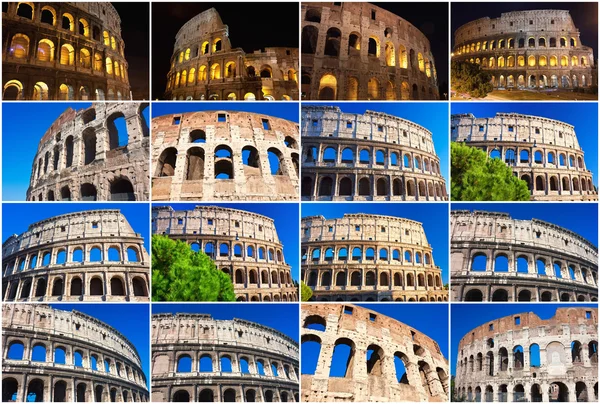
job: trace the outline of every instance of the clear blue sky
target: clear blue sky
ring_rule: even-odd
[[[142,369],[145,375],[147,382],[149,388],[150,384],[150,338],[149,334],[150,324],[150,319],[149,304],[143,304],[130,303],[120,304],[107,303],[87,304],[61,304],[49,304],[53,308],[67,311],[71,311],[75,310],[84,313],[101,321],[111,326],[117,330],[131,342],[136,347],[142,363]]]
[[[70,203],[46,203],[42,204],[22,203],[2,203],[2,240],[3,242],[10,236],[14,234],[18,235],[26,231],[30,225],[41,220],[60,215],[88,210],[101,209],[119,209],[136,233],[140,233],[144,240],[144,248],[150,253],[149,244],[150,206],[146,203]]]
[[[546,102],[532,103],[485,103],[452,103],[451,108],[452,114],[467,113],[472,113],[478,118],[494,117],[497,112],[527,114],[561,121],[573,125],[580,146],[584,152],[584,158],[587,169],[593,172],[593,183],[598,187],[598,103],[550,103]]]
[[[153,103],[152,108],[152,116],[155,117],[171,114],[188,112],[211,111],[223,110],[230,111],[239,111],[263,114],[288,120],[298,123],[299,121],[298,102],[272,103],[259,103],[237,102],[169,102],[167,103]]]
[[[570,208],[565,208],[565,203],[539,203],[532,202],[528,203],[451,203],[452,210],[481,210],[495,212],[509,213],[512,218],[517,219],[530,220],[534,218],[552,223],[570,230],[578,234],[598,247],[598,207],[596,203],[583,203],[571,204]]]
[[[447,103],[439,102],[418,103],[402,102],[387,103],[369,102],[351,102],[349,103],[328,103],[327,105],[338,106],[344,113],[351,113],[364,114],[366,110],[386,113],[395,116],[411,121],[431,131],[434,145],[435,151],[440,160],[440,168],[443,176],[446,180],[446,185],[449,193],[448,169],[449,163],[449,112]],[[302,105],[324,105],[322,104],[314,104],[302,102]]]
[[[196,303],[186,304],[168,304],[152,303],[152,314],[167,313],[189,313],[210,314],[214,319],[223,320],[229,320],[237,318],[258,323],[265,326],[272,328],[281,332],[298,342],[299,338],[299,304],[293,304],[277,303],[255,304],[251,305],[234,303],[208,304],[200,304]]]
[[[502,317],[520,313],[531,312],[535,313],[542,319],[548,319],[553,317],[558,307],[598,307],[598,305],[564,304],[554,304],[489,303],[485,304],[451,304],[451,374],[456,375],[456,364],[458,352],[458,346],[461,339],[473,329],[488,322]]]
[[[433,250],[434,263],[442,269],[442,280],[444,284],[448,283],[448,259],[449,253],[448,230],[448,206],[444,203],[347,203],[309,203],[303,202],[301,209],[302,217],[318,215],[323,215],[326,219],[341,218],[346,213],[356,213],[375,214],[400,217],[417,221],[422,223],[427,239]]]
[[[403,304],[383,303],[377,303],[375,304],[359,304],[358,306],[363,307],[386,316],[390,317],[410,326],[426,335],[437,342],[444,357],[448,360],[448,321],[448,304],[423,304],[407,303]],[[309,342],[302,344],[302,374],[314,374],[319,352],[319,344]],[[338,376],[344,372],[346,364],[345,358],[340,358],[338,354],[334,353],[331,366],[332,375]],[[340,345],[340,353],[347,355],[349,351]],[[355,363],[359,360],[363,360],[363,358],[356,358]]]
[[[4,201],[24,201],[29,183],[33,162],[39,143],[47,130],[60,115],[69,107],[75,110],[81,110],[87,108],[93,104],[84,102],[72,103],[3,103],[2,108],[3,116],[11,119],[2,119],[2,188]],[[115,121],[119,134],[119,144],[126,143],[126,127],[125,122],[122,118]],[[144,108],[143,115],[149,125],[149,108]]]
[[[293,279],[298,281],[299,251],[299,212],[297,203],[235,203],[231,204],[221,203],[205,204],[207,203],[177,203],[165,204],[157,203],[152,206],[172,206],[174,210],[192,210],[197,206],[216,206],[247,211],[266,216],[274,220],[278,236],[283,247],[283,251],[285,262],[291,266],[291,274]]]

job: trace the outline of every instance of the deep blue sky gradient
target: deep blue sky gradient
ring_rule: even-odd
[[[309,203],[303,202],[301,209],[302,217],[318,215],[323,215],[326,219],[341,218],[346,213],[356,213],[375,214],[400,217],[417,221],[422,223],[427,239],[433,250],[434,263],[442,269],[442,284],[448,283],[448,259],[449,253],[448,230],[448,206],[444,203],[349,203]]]
[[[144,240],[144,246],[146,251],[150,252],[149,246],[150,240],[149,234],[150,216],[150,208],[147,203],[74,203],[70,202],[68,203],[45,203],[41,204],[25,203],[6,203],[2,204],[2,240],[3,242],[10,236],[14,234],[18,235],[26,231],[31,224],[54,216],[87,210],[104,209],[119,209],[136,233],[140,233]]]
[[[172,206],[174,210],[192,210],[197,206],[216,206],[247,211],[266,216],[274,220],[276,230],[283,247],[283,251],[285,262],[291,266],[291,275],[294,280],[298,280],[299,256],[299,212],[297,203],[235,203],[231,204],[223,203],[173,203],[169,204],[163,203],[156,203],[152,206]]]
[[[594,185],[598,186],[598,103],[592,103],[489,103],[452,103],[451,108],[452,114],[471,113],[478,118],[494,117],[497,112],[515,113],[538,116],[561,121],[574,126],[576,136],[583,151],[586,168],[592,172]]]
[[[3,117],[2,124],[2,200],[7,201],[24,201],[29,183],[33,162],[39,143],[46,132],[57,118],[69,107],[75,110],[81,110],[89,107],[93,104],[88,102],[66,103],[42,102],[44,103],[3,103],[2,108]],[[115,121],[119,134],[121,144],[122,135],[127,134],[123,118]],[[149,108],[145,108],[143,112],[146,122],[150,124]]]
[[[498,319],[502,317],[525,312],[532,312],[536,314],[543,320],[553,317],[558,307],[593,307],[598,308],[597,303],[596,305],[566,304],[538,304],[508,303],[488,303],[484,304],[451,304],[451,374],[456,375],[456,364],[458,352],[458,346],[461,339],[473,329],[490,321]]]
[[[152,108],[152,117],[156,117],[164,115],[188,112],[211,111],[225,110],[226,111],[239,111],[263,114],[288,120],[298,123],[299,121],[298,102],[272,103],[263,102],[259,103],[247,102],[168,102],[164,103],[153,103]]]

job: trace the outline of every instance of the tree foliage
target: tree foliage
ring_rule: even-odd
[[[530,196],[527,183],[514,176],[511,169],[499,159],[491,159],[481,150],[459,143],[452,142],[451,147],[451,197],[453,201],[528,201]]]
[[[300,284],[301,286],[301,301],[304,302],[309,301],[309,300],[312,296],[313,293],[311,288],[306,285],[302,280]]]
[[[229,276],[218,269],[210,258],[202,252],[194,252],[186,242],[173,240],[164,235],[152,235],[152,301],[235,301],[235,295],[232,282]]]
[[[489,72],[485,71],[478,65],[473,63],[453,61],[451,64],[451,70],[452,88],[459,93],[468,93],[471,97],[482,98],[486,96],[489,92],[493,91],[493,86],[491,83],[492,76]]]

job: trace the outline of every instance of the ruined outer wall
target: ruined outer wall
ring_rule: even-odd
[[[443,289],[441,269],[434,264],[431,247],[428,242],[421,223],[406,219],[379,215],[359,214],[346,214],[341,218],[327,220],[322,216],[303,217],[301,226],[302,260],[302,280],[313,289],[315,299],[322,301],[330,300],[363,301],[369,300],[388,301],[447,301],[447,292]],[[373,248],[373,255],[368,257],[367,252],[369,248]],[[360,248],[360,255],[354,255],[354,248]],[[343,257],[342,248],[347,253]]]
[[[498,113],[492,118],[477,118],[471,114],[451,115],[451,141],[464,142],[470,146],[481,149],[490,157],[495,157],[505,161],[517,176],[528,183],[532,200],[598,200],[597,191],[593,184],[593,173],[586,168],[583,151],[580,146],[573,126],[563,122],[547,118],[513,113]]]
[[[299,184],[299,132],[298,123],[261,114],[232,111],[204,111],[200,112],[166,115],[152,119],[153,145],[152,158],[153,176],[152,180],[153,200],[172,200],[239,201],[258,200],[262,201],[277,200],[297,200]],[[279,170],[273,176],[269,160],[269,150],[279,157]],[[243,162],[243,149],[250,150],[249,165]],[[226,150],[231,157],[216,157],[218,150]],[[229,179],[215,178],[220,173],[228,173]]]
[[[400,402],[447,401],[449,386],[447,361],[443,356],[437,342],[411,327],[398,321],[367,309],[351,305],[328,304],[324,305],[303,304],[301,312],[301,341],[315,341],[320,343],[321,347],[315,373],[311,375],[302,374],[302,401],[307,402],[341,401],[348,402]],[[347,365],[346,377],[329,377],[334,348],[338,342],[351,345],[353,359]],[[406,374],[399,383],[396,377],[394,359],[396,355],[400,357],[406,369]],[[307,329],[308,326],[315,323],[325,325],[325,330]],[[367,350],[372,350],[377,360],[365,361]]]
[[[148,127],[142,112],[149,104],[131,103],[93,103],[91,107],[84,110],[75,111],[69,107],[57,119],[43,135],[33,161],[27,197],[27,201],[70,200],[78,201],[87,200],[129,200],[144,201],[149,199],[149,176],[148,169],[149,147],[149,134]],[[121,117],[125,119],[127,134],[127,145],[118,147],[118,131],[113,120]],[[130,184],[129,192],[121,192],[120,185]]]
[[[141,235],[135,232],[119,210],[90,210],[53,217],[31,224],[26,232],[19,235],[10,236],[2,245],[3,300],[31,301],[149,301],[149,257],[144,247]],[[110,261],[108,250],[116,247],[119,257],[118,261]],[[91,249],[100,249],[101,253],[100,261],[93,261]],[[128,249],[133,250],[138,261],[129,261]],[[75,257],[76,251],[82,257]]]
[[[500,299],[503,293],[508,301],[596,301],[598,296],[598,248],[574,232],[547,222],[535,219],[529,220],[512,219],[507,213],[456,210],[451,212],[450,224],[451,228],[451,280],[453,301],[470,300],[481,293],[481,299],[488,301]],[[505,256],[508,260],[508,272],[499,272],[494,268],[497,256]],[[473,270],[473,260],[478,255],[486,255],[486,271]],[[521,256],[527,260],[527,272],[517,272],[517,261]],[[575,279],[571,279],[569,267],[573,269]],[[560,268],[560,279],[556,271],[556,267]],[[545,274],[539,270],[544,267]]]
[[[193,402],[202,401],[249,401],[248,397],[254,392],[255,401],[298,401],[299,374],[298,343],[283,333],[259,324],[240,319],[226,320],[216,320],[205,314],[179,314],[154,314],[152,320],[152,401],[161,402],[173,401],[174,397],[185,391]],[[178,359],[185,355],[191,357],[192,372],[178,372]],[[212,364],[212,371],[199,371],[202,357],[209,357]],[[229,357],[231,364],[231,372],[221,369],[221,357]],[[249,372],[243,373],[240,363],[244,359],[247,363]],[[258,361],[263,365],[264,374],[258,374]],[[272,364],[277,368],[277,376],[272,371]],[[232,395],[233,400],[224,400]],[[208,396],[214,399],[204,400]],[[265,400],[268,395],[272,400]]]
[[[598,381],[597,357],[598,315],[598,308],[583,307],[557,308],[555,315],[547,320],[542,320],[533,312],[516,314],[491,321],[472,330],[461,339],[458,348],[457,366],[455,378],[456,390],[462,395],[475,398],[475,392],[478,387],[482,396],[480,401],[492,401],[483,397],[487,387],[488,394],[493,394],[493,401],[541,401],[546,402],[550,401],[549,391],[551,383],[564,383],[568,389],[568,401],[594,401],[594,386]],[[530,348],[535,343],[539,348],[539,366],[532,366]],[[587,388],[587,397],[580,395],[576,397],[576,386],[577,382],[584,382]],[[570,345],[577,340],[582,346],[574,355]],[[504,389],[507,399],[503,400],[499,398],[501,385]],[[515,347],[522,347],[521,355],[512,355]],[[532,389],[540,393],[537,400],[532,395]],[[595,343],[596,352],[591,352],[589,344]],[[519,390],[519,386],[523,388],[521,395],[515,394],[515,389]],[[518,318],[521,324],[516,324]]]
[[[16,380],[19,388],[13,392],[3,391],[3,396],[11,397],[12,393],[17,392],[17,401],[26,401],[27,387],[32,385],[36,380],[43,381],[43,402],[54,402],[56,383],[66,383],[66,395],[62,401],[68,402],[81,401],[75,398],[74,394],[82,383],[85,390],[84,401],[110,401],[110,390],[117,389],[116,401],[148,401],[149,395],[140,357],[134,345],[115,329],[85,314],[75,311],[70,312],[54,309],[45,305],[28,305],[4,304],[2,310],[2,335],[3,357],[2,373],[3,385],[10,379]],[[8,359],[9,346],[15,342],[21,342],[24,347],[23,360]],[[46,358],[43,362],[31,360],[33,347],[42,344],[46,350]],[[64,348],[65,354],[65,364],[56,364],[53,354],[56,347]],[[82,353],[82,366],[75,366],[73,358],[76,351]],[[110,364],[110,371],[106,373],[104,365],[106,359]],[[97,370],[92,369],[92,356],[96,358]],[[128,398],[124,400],[124,393]]]
[[[434,147],[432,133],[425,128],[410,121],[395,116],[368,110],[364,115],[341,112],[340,107],[316,106],[304,106],[302,110],[302,172],[302,200],[353,200],[357,201],[372,200],[376,201],[391,200],[447,200],[446,185],[441,173],[439,160]],[[363,159],[360,154],[365,150],[368,154],[368,159]]]
[[[181,211],[165,205],[165,207],[152,207],[152,234],[164,234],[173,239],[185,241],[196,251],[205,251],[214,262],[216,266],[231,277],[238,300],[249,301],[298,301],[298,296],[291,277],[291,267],[285,261],[283,254],[283,246],[280,241],[273,220],[267,217],[250,212],[212,206],[196,206],[194,210]],[[227,249],[220,250],[224,244]]]

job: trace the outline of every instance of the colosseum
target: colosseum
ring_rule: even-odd
[[[322,216],[311,216],[302,218],[301,229],[302,258],[301,262],[302,279],[313,291],[313,300],[328,301],[448,301],[448,291],[443,288],[441,269],[434,264],[432,252],[421,223],[404,218],[369,214],[344,214],[343,218],[327,219]]]
[[[3,58],[3,100],[126,100],[131,98],[127,62],[124,55],[125,45],[121,37],[121,20],[115,8],[108,2],[2,2]]]
[[[298,70],[299,56],[297,48],[271,47],[249,53],[240,48],[232,48],[229,36],[229,27],[223,23],[219,14],[215,8],[211,8],[194,17],[182,26],[176,36],[174,50],[171,60],[171,67],[167,76],[167,87],[164,99],[186,100],[297,100],[299,95],[297,74]]]
[[[558,308],[552,318],[543,320],[533,312],[525,312],[496,319],[473,329],[461,339],[459,344],[455,380],[456,395],[466,401],[507,402],[598,402],[598,309],[585,307]]]
[[[206,314],[153,314],[152,319],[152,402],[299,402],[298,343],[288,336],[274,329],[242,319],[217,320]]]
[[[193,251],[203,251],[214,261],[216,266],[231,277],[236,295],[238,301],[298,301],[298,293],[291,276],[291,266],[284,260],[283,247],[278,236],[273,219],[251,212],[214,206],[197,206],[192,210],[175,210],[170,206],[154,206],[152,210],[152,234],[165,234],[170,238],[188,243]]]
[[[26,197],[27,201],[149,201],[149,133],[147,124],[142,112],[149,104],[131,103],[93,103],[91,107],[76,111],[69,107],[57,118],[43,136],[39,144],[33,162],[30,183]],[[119,119],[127,131],[126,136],[119,132],[117,125]]]
[[[142,369],[142,361],[136,347],[116,329],[86,314],[76,311],[67,312],[44,305],[2,304],[2,341],[3,351],[2,374],[2,402],[149,402],[147,381]]]
[[[144,241],[140,233],[136,233],[122,213],[116,209],[80,211],[53,217],[31,224],[25,233],[10,236],[2,245],[2,272],[3,300],[20,302],[53,301],[73,302],[78,301],[149,301],[150,258],[144,247]]]
[[[382,8],[366,2],[307,3],[301,5],[302,26],[301,43],[302,62],[301,91],[302,99],[319,100],[439,100],[436,69],[428,38],[408,21]]]
[[[445,181],[440,170],[440,161],[434,149],[432,133],[425,128],[410,121],[384,113],[367,110],[364,114],[344,113],[336,106],[302,106],[302,176],[301,192],[302,200],[367,201],[436,201],[448,199]]]
[[[321,345],[314,375],[303,374],[301,378],[302,402],[448,402],[449,381],[448,376],[448,362],[444,357],[437,342],[408,325],[368,309],[352,305],[329,304],[323,305],[303,304],[301,312],[301,343],[312,342]],[[341,347],[349,348],[348,361],[344,364],[345,376],[330,376],[330,369],[337,365],[334,361],[340,358],[334,354]]]
[[[581,44],[579,29],[575,25],[568,10],[531,10],[504,13],[498,18],[484,17],[463,25],[457,29],[454,35],[454,44],[453,61],[465,61],[478,64],[492,75],[492,84],[495,89],[554,88],[587,88],[598,84],[594,73],[594,49]]]
[[[203,111],[187,113],[166,115],[152,118],[153,143],[152,158],[153,175],[152,182],[152,199],[182,201],[188,200],[221,201],[251,201],[297,200],[299,189],[299,125],[295,122],[262,114],[237,111]]]
[[[538,219],[527,220],[513,219],[506,213],[482,211],[454,210],[451,214],[451,288],[453,301],[546,301],[598,301],[598,251],[595,245],[572,231]]]
[[[593,173],[587,169],[584,159],[584,152],[580,146],[573,126],[567,123],[547,118],[514,113],[498,113],[492,118],[478,118],[470,114],[456,114],[451,116],[451,141],[463,142],[467,145],[481,149],[491,158],[502,159],[512,170],[514,175],[526,182],[531,194],[531,200],[557,201],[562,200],[598,200],[597,190],[593,182]],[[593,133],[584,136],[597,136]]]

